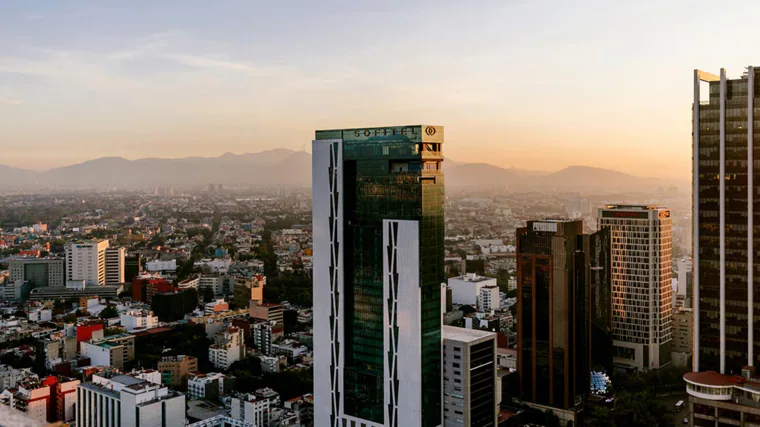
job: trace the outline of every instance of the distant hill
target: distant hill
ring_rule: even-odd
[[[590,189],[604,189],[614,191],[629,191],[661,186],[663,181],[654,179],[637,177],[614,170],[585,166],[570,166],[557,172],[538,178],[538,182],[545,187],[563,190],[575,190],[580,191]]]
[[[503,188],[514,185],[522,181],[521,177],[512,171],[485,163],[460,163],[451,167],[444,162],[444,167],[445,181],[446,185],[461,186],[496,187]]]
[[[0,188],[27,188],[36,185],[40,178],[38,173],[24,169],[16,168],[4,165],[0,165]]]
[[[257,186],[309,186],[311,182],[311,153],[282,149],[275,149],[256,153],[234,154],[228,153],[212,158],[192,157],[173,159],[149,158],[130,160],[119,157],[104,157],[39,173],[0,165],[0,188],[5,189],[37,187],[41,186],[69,188],[116,187],[150,187],[158,185],[200,185],[215,184]],[[613,170],[582,166],[571,166],[557,172],[550,173],[512,168],[504,168],[485,163],[463,163],[447,159],[444,163],[445,183],[451,187],[510,188],[515,189],[519,187],[529,190],[558,190],[581,191],[593,190],[616,191],[646,190],[661,185],[675,185],[657,180],[637,177]]]

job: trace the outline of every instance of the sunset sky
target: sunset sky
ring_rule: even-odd
[[[551,171],[579,164],[617,169],[638,175],[690,179],[690,110],[693,68],[715,72],[726,66],[730,77],[738,77],[746,65],[760,62],[760,55],[750,41],[756,39],[760,2],[642,1],[515,1],[383,0],[203,1],[187,0],[113,1],[5,0],[0,3],[0,164],[41,170],[103,156],[150,157],[218,156],[225,152],[244,153],[282,147],[297,150],[310,145],[314,129],[424,123],[446,126],[445,155],[455,160]]]

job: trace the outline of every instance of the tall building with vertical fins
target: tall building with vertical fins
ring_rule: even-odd
[[[313,146],[313,197],[315,374],[315,402],[314,425],[318,427],[440,426],[442,422],[442,390],[441,291],[444,280],[444,185],[442,173],[444,130],[441,126],[416,125],[360,129],[317,130]]]
[[[725,68],[715,75],[698,70],[694,70],[693,129],[693,282],[694,344],[693,367],[695,371],[718,371],[725,374],[738,374],[744,366],[756,366],[760,355],[760,342],[755,342],[760,326],[757,321],[760,307],[754,296],[759,285],[755,265],[760,258],[755,256],[755,248],[760,248],[760,230],[755,234],[759,221],[754,221],[760,211],[760,191],[753,176],[760,171],[760,144],[755,144],[755,126],[760,127],[760,107],[754,100],[760,96],[755,67],[749,67],[739,79],[727,79]]]

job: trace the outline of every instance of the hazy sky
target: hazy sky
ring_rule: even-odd
[[[579,164],[613,168],[639,175],[690,179],[692,71],[696,67],[717,73],[720,67],[728,68],[729,76],[740,76],[743,66],[760,62],[755,44],[760,1],[638,1],[374,0],[212,1],[176,0],[116,1],[4,0],[0,2],[0,164],[43,169],[103,156],[150,157],[218,156],[225,152],[254,152],[277,147],[308,149],[314,129],[416,123],[445,125],[445,154],[452,159],[544,170]]]

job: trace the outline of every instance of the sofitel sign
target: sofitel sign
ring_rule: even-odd
[[[407,127],[405,128],[385,128],[363,129],[357,129],[353,130],[353,135],[356,137],[385,136],[399,135],[408,136],[415,136],[419,135],[419,127]],[[433,134],[435,133],[433,130]]]

